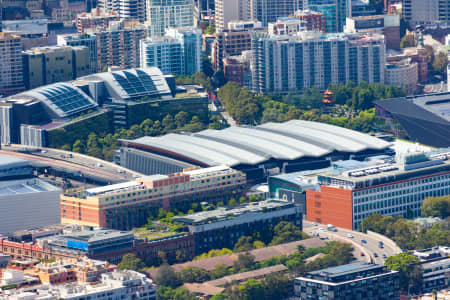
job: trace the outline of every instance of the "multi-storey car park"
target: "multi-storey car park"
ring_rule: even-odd
[[[66,223],[114,229],[127,230],[145,225],[149,217],[157,213],[160,208],[169,209],[189,209],[192,203],[199,203],[204,201],[215,203],[233,198],[238,198],[242,195],[246,182],[245,174],[225,166],[217,166],[209,168],[189,170],[168,175],[155,175],[139,178],[133,181],[96,188],[67,190],[61,197],[61,222]]]
[[[333,160],[353,158],[361,160],[369,156],[383,154],[389,152],[390,143],[366,134],[335,126],[316,122],[293,120],[285,123],[268,123],[254,127],[232,127],[222,130],[206,130],[195,133],[168,134],[160,137],[145,137],[132,140],[123,140],[120,152],[120,164],[124,167],[145,174],[163,173],[167,170],[180,171],[188,166],[196,166],[207,167],[225,165],[245,172],[249,183],[262,182],[268,174],[291,172],[316,169],[328,167]]]
[[[431,152],[399,155],[396,159],[389,157],[374,159],[372,163],[357,162],[353,167],[340,169],[335,167],[332,171],[325,172],[318,175],[319,188],[306,191],[306,207],[308,220],[325,224],[330,224],[349,229],[361,229],[360,225],[363,219],[372,214],[378,213],[385,216],[393,216],[400,215],[406,217],[415,217],[420,216],[421,206],[426,197],[446,196],[450,194],[450,149],[444,149]]]

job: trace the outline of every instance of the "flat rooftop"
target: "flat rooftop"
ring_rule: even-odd
[[[133,233],[124,231],[113,230],[105,229],[96,229],[92,230],[85,230],[73,232],[67,234],[54,236],[58,239],[74,240],[83,242],[88,243],[93,243],[110,239],[123,237],[134,238]]]
[[[0,182],[0,197],[32,193],[36,193],[54,191],[61,191],[61,189],[46,182],[38,178],[33,178],[29,179],[15,180],[4,181]]]
[[[275,200],[271,199],[268,200],[230,207],[221,207],[214,210],[208,211],[204,211],[184,216],[174,217],[172,219],[173,221],[187,224],[192,225],[198,225],[206,223],[222,221],[240,216],[247,213],[255,212],[259,212],[263,213],[266,211],[270,211],[274,209],[293,206],[291,202],[280,200]]]
[[[2,169],[11,168],[15,168],[24,167],[29,165],[29,162],[26,160],[20,159],[10,156],[4,155],[0,155],[0,170]]]

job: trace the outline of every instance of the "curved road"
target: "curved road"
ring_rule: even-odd
[[[355,250],[354,254],[357,259],[362,260],[369,260],[368,257],[373,262],[379,264],[384,264],[385,260],[382,256],[384,254],[388,257],[398,253],[397,249],[393,248],[386,244],[383,245],[383,248],[379,248],[379,240],[367,234],[361,232],[349,230],[347,229],[337,228],[337,232],[326,231],[327,226],[322,224],[315,226],[312,222],[304,221],[303,224],[303,231],[311,235],[317,233],[321,236],[327,237],[330,239],[344,241],[353,244]],[[365,255],[363,256],[359,255],[362,251]],[[362,239],[367,242],[363,244]],[[318,228],[324,228],[322,230]],[[352,235],[351,239],[349,235]]]

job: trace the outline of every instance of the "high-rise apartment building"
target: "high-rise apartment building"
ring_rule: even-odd
[[[0,96],[8,96],[20,92],[24,90],[23,74],[22,55],[23,45],[20,36],[4,32],[0,32]]]
[[[317,32],[302,32],[295,36],[272,36],[260,33],[253,33],[252,45],[253,57],[252,70],[253,90],[258,93],[280,93],[314,87],[323,90],[327,88],[330,84],[343,83],[350,81],[358,83],[363,81],[369,83],[384,83],[385,52],[384,37],[380,35],[340,34],[324,34]]]
[[[442,21],[446,22],[450,21],[450,1],[446,0],[402,0],[402,17],[408,22],[412,25],[423,24],[430,24],[437,21]]]
[[[150,27],[149,29],[151,36],[163,36],[167,28],[187,27],[194,26],[194,5],[192,0],[147,0],[146,5],[146,18],[147,22]]]
[[[132,20],[136,20],[140,22],[145,22],[145,0],[98,0],[98,7],[107,11],[113,11],[118,13],[121,20],[125,20],[129,21]]]
[[[228,28],[228,23],[231,21],[245,21],[251,19],[250,6],[250,0],[215,0],[215,18],[216,32],[219,33]]]
[[[306,29],[307,30],[311,31],[312,30],[317,31],[326,32],[326,21],[324,16],[322,13],[313,11],[308,9],[304,9],[306,10],[301,10],[297,11],[293,14],[291,16],[299,19],[303,22]]]
[[[83,33],[89,30],[102,31],[107,30],[111,21],[119,21],[120,17],[118,13],[114,11],[106,11],[103,9],[97,8],[89,13],[82,13],[77,16],[77,30],[79,33]]]
[[[73,47],[69,46],[52,46],[50,47],[46,47],[34,48],[23,52],[24,83],[27,89],[32,89],[40,86],[58,82],[72,80],[90,73],[89,48],[82,46]]]
[[[57,38],[57,44],[60,46],[73,46],[71,47],[79,46],[83,46],[87,47],[89,51],[90,69],[90,73],[95,73],[102,70],[97,70],[97,41],[96,36],[92,34],[88,34],[84,33],[85,34],[80,34],[58,35]]]
[[[304,0],[247,0],[251,3],[249,5],[250,7],[251,19],[260,21],[265,27],[270,22],[276,22],[279,17],[284,17],[288,16],[292,14],[298,10],[304,9]]]
[[[166,35],[173,37],[180,41],[182,47],[184,59],[184,74],[192,74],[202,71],[202,62],[201,58],[202,48],[202,34],[201,30],[194,27],[190,27],[188,28],[172,28],[167,31]]]
[[[322,13],[326,21],[326,32],[342,32],[346,21],[346,17],[351,17],[351,7],[350,0],[306,0],[308,9],[318,12]]]
[[[199,203],[203,201],[215,203],[237,197],[241,194],[246,183],[246,176],[242,173],[224,166],[187,171],[168,175],[155,175],[139,178],[134,181],[90,189],[68,190],[61,198],[61,222],[74,224],[108,228],[113,229],[126,230],[146,224],[148,217],[158,212],[160,208],[168,209],[172,208],[189,208],[192,203]]]

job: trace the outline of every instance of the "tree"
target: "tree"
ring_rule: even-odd
[[[402,48],[415,47],[416,45],[416,41],[414,35],[410,33],[411,34],[407,34],[401,39],[400,46]]]
[[[302,232],[299,228],[294,225],[293,223],[285,221],[282,221],[274,227],[274,235],[270,245],[276,245],[281,243],[285,243],[293,241],[301,240],[307,238],[308,236]]]
[[[182,283],[180,279],[177,275],[173,268],[167,264],[162,264],[159,268],[157,273],[155,277],[155,282],[159,285],[174,288],[178,286]]]
[[[246,283],[235,288],[233,290],[230,298],[233,300],[237,299],[242,300],[251,300],[264,299],[264,287],[262,283],[261,282],[254,279],[249,279]]]
[[[118,265],[118,269],[121,270],[131,270],[138,271],[144,268],[145,266],[141,259],[137,258],[135,254],[129,253],[130,254],[125,254],[122,258],[121,262]]]
[[[157,290],[157,299],[160,300],[198,300],[197,296],[195,294],[191,293],[185,288],[182,287],[174,289],[170,287],[164,286],[159,286]]]
[[[77,139],[74,143],[72,147],[72,151],[75,152],[80,153],[84,153],[85,151],[85,147],[83,143],[80,139]]]
[[[220,293],[218,294],[217,294],[211,297],[210,300],[230,300],[230,297],[226,294]]]
[[[263,280],[264,294],[264,299],[269,300],[287,299],[289,295],[293,293],[293,282],[285,276],[281,275],[269,275]]]
[[[169,114],[168,114],[163,118],[162,123],[162,125],[166,131],[169,130],[174,129],[175,127],[175,123],[173,117]]]
[[[186,125],[187,121],[189,117],[188,113],[184,112],[185,111],[181,111],[177,113],[174,118],[174,121],[177,127],[180,128]]]
[[[229,275],[228,268],[225,264],[217,264],[214,269],[214,270],[210,271],[212,272],[212,277],[216,279],[219,278]]]
[[[253,249],[252,237],[246,236],[241,236],[238,240],[234,247],[234,252],[240,252],[249,250]]]
[[[204,282],[210,280],[211,278],[209,272],[203,269],[196,267],[189,267],[185,268],[179,272],[178,271],[178,276],[184,284],[185,283],[200,282]]]
[[[385,264],[388,269],[392,270],[399,271],[400,281],[400,287],[403,291],[408,293],[413,292],[420,290],[422,281],[422,276],[421,269],[419,265],[420,259],[416,256],[403,252],[387,258]]]
[[[210,60],[208,56],[206,55],[202,55],[202,69],[204,73],[208,78],[212,77],[214,73],[214,69],[213,68]]]
[[[439,217],[444,219],[450,216],[450,196],[444,196],[442,197],[432,197],[426,198],[422,204],[421,211],[422,216],[427,217],[431,216],[434,217]]]
[[[247,269],[251,267],[254,261],[254,257],[251,254],[247,253],[241,253],[238,255],[238,259],[234,262],[233,266],[236,271],[239,271],[243,269]]]
[[[102,153],[100,144],[99,144],[97,135],[94,133],[90,133],[87,139],[86,145],[87,153],[88,155],[96,157],[102,157]]]
[[[448,57],[445,53],[441,52],[439,52],[434,58],[434,60],[432,66],[433,70],[436,74],[445,75],[446,73],[448,62]]]

